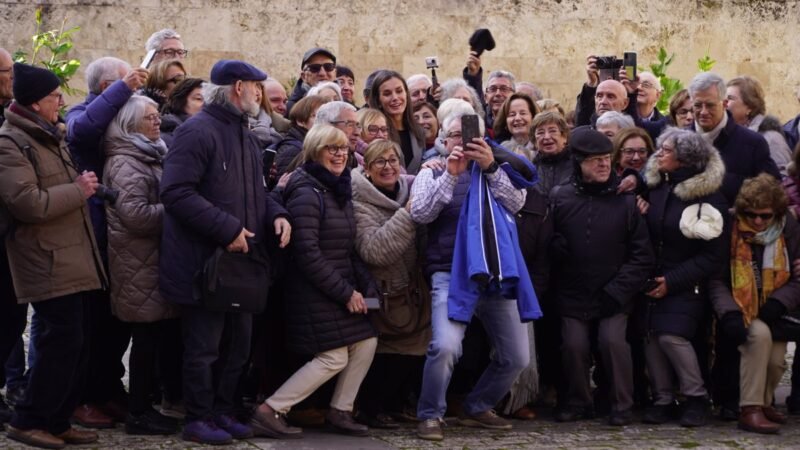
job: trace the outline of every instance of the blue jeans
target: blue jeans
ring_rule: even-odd
[[[475,314],[480,318],[494,350],[490,363],[466,399],[463,405],[464,412],[469,415],[476,415],[492,409],[507,393],[521,371],[528,366],[530,358],[526,325],[521,322],[516,301],[497,297],[480,297]],[[467,324],[448,320],[447,300],[451,275],[446,272],[435,272],[432,277],[432,337],[428,347],[417,414],[418,418],[424,420],[444,417],[446,409],[446,392],[455,365],[462,353],[462,342]]]

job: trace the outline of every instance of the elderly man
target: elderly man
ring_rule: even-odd
[[[300,76],[292,92],[289,97],[286,115],[290,112],[294,104],[305,96],[310,88],[324,81],[335,81],[336,71],[336,57],[331,51],[318,47],[307,50],[303,57],[301,63],[301,71]]]
[[[429,89],[432,87],[432,80],[425,74],[415,74],[408,77],[406,81],[412,101],[412,107],[426,102]]]
[[[80,406],[74,411],[74,420],[84,426],[98,428],[112,428],[115,421],[123,421],[125,417],[125,391],[121,379],[126,370],[121,360],[127,349],[130,338],[129,328],[111,314],[108,292],[97,291],[89,294],[94,300],[83,303],[86,310],[85,330],[88,347],[88,380]],[[67,141],[72,155],[81,170],[93,170],[101,179],[105,160],[105,153],[102,142],[105,130],[134,92],[144,85],[149,72],[144,68],[132,68],[125,61],[112,57],[102,57],[88,65],[85,72],[89,93],[84,101],[70,109],[66,116],[67,128]],[[94,196],[89,199],[89,210],[99,251],[105,264],[107,260],[107,235],[104,199]]]
[[[158,31],[152,34],[148,39],[145,46],[146,51],[155,50],[155,55],[152,63],[169,59],[185,59],[188,55],[189,51],[185,49],[180,35],[175,30],[167,28]]]
[[[363,164],[363,156],[355,152],[359,145],[364,145],[360,138],[361,126],[358,121],[355,107],[347,102],[339,101],[333,101],[322,105],[318,110],[314,124],[329,124],[341,130],[347,135],[349,143],[349,154],[347,166],[351,169]]]
[[[268,78],[264,83],[267,99],[271,106],[273,111],[283,116],[287,116],[287,105],[288,99],[285,88],[276,80],[272,78]]]
[[[658,78],[650,72],[643,71],[638,74],[639,81],[637,95],[637,104],[639,116],[642,120],[654,122],[665,118],[655,106],[659,99],[662,93],[662,87]]]
[[[237,60],[220,60],[212,67],[209,84],[204,86],[205,104],[202,111],[189,119],[177,129],[173,146],[165,158],[160,194],[165,210],[159,275],[160,289],[164,299],[183,306],[182,325],[184,356],[183,380],[186,417],[183,439],[208,444],[223,444],[253,436],[251,428],[234,417],[234,396],[250,352],[252,313],[230,312],[207,309],[201,299],[194,295],[196,274],[201,271],[217,249],[235,252],[264,254],[264,247],[273,234],[278,236],[280,247],[287,246],[291,231],[286,211],[267,194],[262,185],[261,148],[258,139],[248,128],[247,116],[254,117],[259,113],[259,83],[267,78],[265,73],[251,65]]]
[[[471,51],[466,66],[463,70],[463,79],[478,93],[485,110],[486,126],[490,134],[494,118],[507,98],[516,91],[515,82],[515,77],[511,72],[500,70],[493,71],[489,74],[485,91],[482,89],[482,76],[483,72],[480,59],[474,51]]]
[[[480,295],[472,311],[455,310],[450,306],[451,276],[454,283],[460,274],[453,271],[460,212],[471,183],[471,170],[481,170],[494,197],[510,214],[515,214],[525,203],[526,191],[515,187],[504,169],[499,169],[492,150],[484,140],[476,139],[470,143],[462,142],[462,116],[475,114],[472,106],[460,100],[449,100],[458,104],[444,120],[442,127],[447,154],[445,170],[427,168],[420,171],[413,186],[411,205],[411,216],[416,223],[428,224],[427,275],[432,277],[432,337],[427,353],[417,414],[421,421],[417,429],[418,438],[441,441],[444,437],[442,428],[446,405],[445,396],[455,364],[461,355],[464,334],[473,312],[479,316],[494,346],[492,361],[464,403],[464,415],[459,418],[463,425],[506,430],[511,428],[511,423],[497,416],[492,409],[508,392],[513,382],[529,362],[527,327],[521,320],[517,302],[504,300],[502,295],[485,293]],[[483,122],[479,119],[480,132],[483,133]]]
[[[530,97],[536,102],[542,100],[544,97],[542,92],[540,88],[534,84],[530,82],[525,81],[521,81],[516,83],[517,92],[525,93]]]
[[[83,322],[83,305],[86,292],[103,288],[107,285],[104,271],[91,228],[86,199],[94,194],[98,184],[97,177],[93,172],[79,172],[66,149],[63,127],[60,123],[59,110],[64,104],[58,78],[48,70],[19,63],[14,65],[13,93],[15,100],[5,113],[6,121],[0,130],[0,198],[13,216],[13,231],[6,236],[7,254],[18,302],[33,304],[40,331],[32,337],[36,352],[23,401],[17,404],[7,437],[31,445],[46,448],[61,448],[66,444],[84,444],[98,441],[97,433],[72,429],[69,419],[78,402],[82,384],[85,379],[82,369],[85,361]]]
[[[654,266],[654,257],[646,225],[636,206],[634,194],[617,195],[618,180],[611,167],[612,142],[600,132],[585,126],[575,129],[570,135],[570,148],[575,160],[574,183],[558,186],[551,191],[553,223],[556,235],[551,245],[553,255],[556,293],[562,328],[562,362],[567,385],[566,404],[561,404],[555,419],[564,422],[594,417],[589,380],[592,355],[591,342],[596,341],[609,385],[611,408],[609,424],[619,426],[631,423],[633,377],[630,347],[626,340],[627,319],[636,297]]]
[[[616,134],[623,129],[636,127],[631,117],[616,111],[606,111],[597,118],[595,126],[596,130],[605,135],[611,140],[613,140]]]

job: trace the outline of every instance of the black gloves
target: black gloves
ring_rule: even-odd
[[[725,336],[737,346],[746,343],[748,332],[744,325],[743,315],[741,311],[732,311],[724,314],[719,320],[719,326],[724,336]]]
[[[622,309],[620,303],[618,302],[612,297],[603,291],[603,292],[600,296],[600,309],[599,314],[600,318],[607,318],[619,313]]]
[[[766,302],[759,308],[758,318],[771,327],[787,312],[787,308],[779,301],[769,297]]]

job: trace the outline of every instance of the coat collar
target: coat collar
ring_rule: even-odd
[[[708,163],[703,171],[677,184],[673,191],[677,197],[684,201],[689,201],[709,195],[715,192],[721,187],[725,173],[725,167],[718,152],[715,148],[711,153]],[[665,176],[658,171],[655,153],[648,160],[645,169],[644,176],[648,187],[652,189],[656,187],[666,180]]]
[[[362,167],[351,170],[351,175],[353,190],[353,197],[354,201],[359,201],[373,205],[382,208],[394,210],[401,208],[406,202],[409,196],[409,190],[408,183],[405,177],[401,175],[398,180],[400,187],[396,200],[391,199],[379,191],[365,175]]]

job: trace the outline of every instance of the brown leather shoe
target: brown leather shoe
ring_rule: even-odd
[[[104,414],[109,417],[116,422],[124,423],[126,419],[128,414],[128,410],[126,405],[120,402],[114,401],[110,401],[98,406],[99,410]]]
[[[353,436],[368,436],[369,432],[369,428],[365,425],[356,422],[353,417],[352,412],[339,410],[331,407],[326,415],[326,421],[337,433]]]
[[[290,426],[286,423],[281,415],[275,411],[265,403],[264,403],[254,410],[249,424],[256,436],[264,436],[279,439],[299,439],[303,437],[302,429]]]
[[[772,406],[763,406],[762,409],[764,415],[769,421],[780,424],[787,424],[787,419],[786,415],[780,412]]]
[[[535,411],[528,406],[523,406],[523,407],[514,412],[511,416],[515,419],[522,420],[532,420],[536,419],[537,415],[536,415]]]
[[[75,428],[71,428],[55,437],[59,438],[68,444],[77,445],[88,444],[97,442],[99,438],[97,433],[90,431],[79,430]]]
[[[101,429],[114,428],[115,424],[113,419],[102,412],[100,409],[93,405],[88,404],[84,404],[78,406],[73,413],[72,421],[88,428]]]
[[[9,425],[8,428],[7,437],[30,446],[52,449],[60,449],[64,448],[66,444],[65,441],[44,430],[30,429],[32,430],[23,430],[15,428]]]
[[[307,427],[311,428],[324,426],[325,422],[325,416],[323,412],[316,408],[306,408],[308,409],[294,410],[290,410],[286,417],[291,423],[300,427]]]
[[[776,423],[769,421],[764,414],[761,406],[752,405],[741,407],[740,417],[738,424],[738,428],[747,431],[764,434],[775,434],[779,432],[781,426]]]

